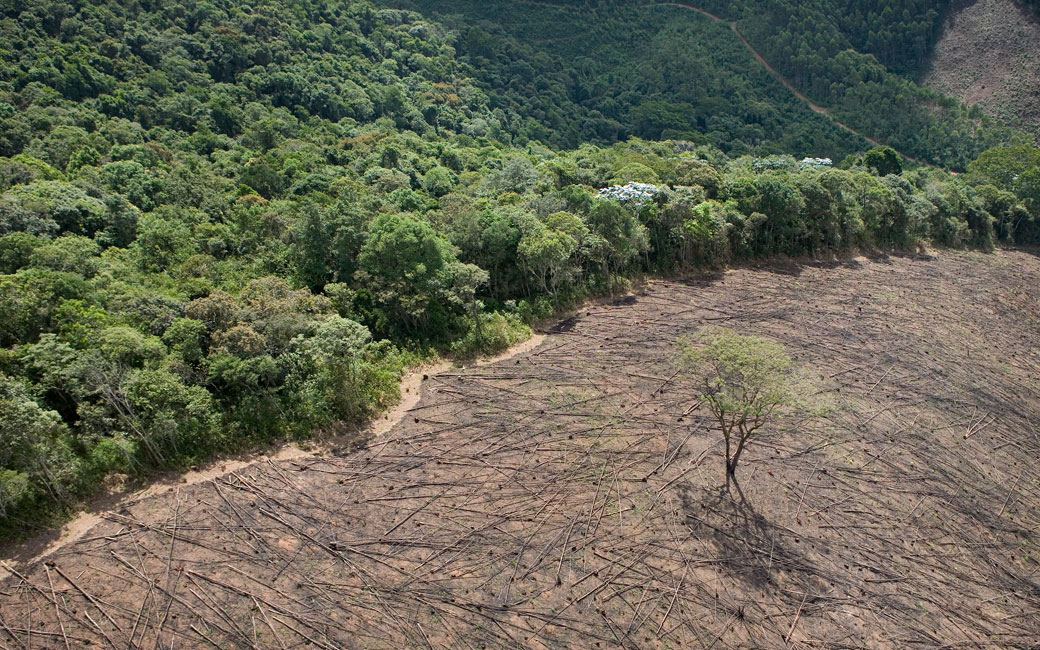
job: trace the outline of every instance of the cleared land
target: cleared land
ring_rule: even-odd
[[[0,647],[64,648],[90,641],[92,647],[425,648],[1033,647],[1040,637],[1040,352],[1040,259],[1024,251],[991,254],[945,253],[931,260],[904,257],[741,269],[682,282],[656,281],[617,303],[592,307],[562,323],[535,349],[498,364],[442,372],[425,383],[422,398],[401,424],[355,453],[253,465],[218,479],[127,504],[78,541],[0,583]],[[748,451],[739,471],[748,503],[725,496],[719,438],[695,403],[691,385],[672,368],[676,340],[706,323],[771,337],[817,371],[834,407],[824,420],[781,422]]]
[[[1040,57],[1036,46],[1040,43],[1040,22],[1033,13],[1012,0],[968,0],[947,19],[942,37],[935,48],[929,70],[922,81],[925,85],[960,99],[970,106],[978,105],[987,114],[1036,135],[1040,135]]]

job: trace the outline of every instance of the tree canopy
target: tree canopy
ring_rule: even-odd
[[[806,401],[808,396],[801,393],[809,389],[795,377],[793,362],[780,344],[757,336],[743,335],[719,328],[705,328],[683,343],[680,361],[698,387],[699,397],[707,404],[725,444],[727,484],[734,476],[740,459],[747,445],[764,426]]]

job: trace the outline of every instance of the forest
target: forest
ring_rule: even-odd
[[[1003,144],[1029,144],[1031,139],[983,116],[981,112],[915,83],[954,3],[928,1],[900,3],[831,0],[814,2],[713,0],[703,2],[642,4],[561,0],[539,3],[533,12],[529,3],[409,0],[409,5],[454,27],[464,37],[457,47],[462,59],[473,64],[478,79],[491,88],[498,105],[533,110],[554,125],[557,139],[533,136],[566,148],[583,141],[605,142],[619,134],[655,139],[674,137],[716,146],[731,155],[756,154],[826,155],[838,160],[861,149],[864,143],[808,109],[760,66],[739,40],[742,35],[790,83],[845,124],[902,152],[933,164],[960,171],[984,149]],[[687,7],[699,7],[716,15],[724,22],[715,22]],[[533,69],[517,62],[537,62]]]
[[[839,49],[852,44],[876,55],[831,55],[817,42],[794,49],[823,66],[798,82],[814,89],[821,78],[843,78],[812,92],[907,150],[966,173],[910,163],[890,147],[873,147],[808,109],[753,62],[728,30],[665,7],[645,14],[610,4],[618,21],[633,21],[629,32],[604,22],[596,52],[571,58],[556,33],[551,47],[522,34],[539,23],[461,27],[462,2],[438,3],[443,24],[415,12],[352,1],[80,2],[12,2],[3,6],[0,88],[0,536],[17,536],[54,521],[113,477],[133,477],[362,422],[397,400],[401,370],[435,354],[463,358],[500,350],[524,338],[537,321],[593,296],[624,293],[634,279],[777,256],[818,256],[863,249],[913,250],[926,244],[983,249],[1040,242],[1040,150],[949,100],[933,111],[912,82],[885,69],[887,36],[833,32]],[[653,38],[653,57],[627,51],[643,38]],[[789,47],[781,34],[762,39],[767,52]],[[894,17],[893,30],[931,32]],[[876,109],[881,104],[904,101],[907,113]]]

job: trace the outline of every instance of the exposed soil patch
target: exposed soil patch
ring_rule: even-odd
[[[934,50],[930,70],[923,81],[926,85],[958,98],[970,105],[978,105],[985,113],[1040,136],[1040,23],[1032,13],[1012,0],[977,0],[963,3],[962,8],[952,13],[944,28],[944,33]]]
[[[402,421],[408,412],[418,403],[423,381],[452,367],[451,363],[442,361],[413,369],[402,377],[399,388],[401,397],[398,403],[366,425],[346,434],[324,436],[303,445],[289,443],[264,453],[251,453],[232,458],[215,461],[201,468],[181,473],[172,472],[167,476],[154,480],[146,487],[136,490],[116,486],[107,494],[96,498],[80,513],[59,530],[46,532],[17,546],[8,561],[16,567],[19,563],[40,560],[63,547],[79,539],[102,520],[102,513],[175,489],[212,480],[261,462],[294,460],[305,457],[337,452],[359,441],[369,441],[385,434]],[[536,334],[529,339],[494,357],[477,360],[477,365],[492,363],[526,352],[539,344],[544,336]],[[0,566],[0,578],[10,574]]]
[[[7,647],[69,647],[85,640],[103,647],[536,648],[1031,647],[1040,636],[1040,466],[1040,259],[1023,251],[992,254],[946,253],[929,260],[899,257],[820,264],[779,263],[680,282],[649,281],[630,302],[589,306],[531,350],[492,364],[442,372],[423,384],[421,399],[398,426],[354,454],[259,463],[215,479],[125,505],[76,542],[0,583],[0,643]],[[747,452],[739,473],[747,503],[721,493],[723,464],[717,438],[672,362],[678,338],[708,323],[780,340],[798,361],[815,369],[836,407],[825,419],[781,422]]]
[[[290,460],[334,452],[358,440],[369,441],[385,434],[402,421],[419,401],[423,381],[453,367],[450,362],[443,361],[413,369],[405,374],[399,386],[401,398],[397,404],[359,430],[346,435],[322,437],[303,446],[290,443],[266,453],[254,453],[216,461],[202,468],[162,478],[137,491],[116,488],[108,495],[97,498],[87,509],[56,531],[45,533],[18,546],[15,555],[7,560],[16,565],[21,561],[36,561],[77,540],[101,521],[101,512],[116,509],[126,503],[137,501],[182,487],[208,481],[246,468],[259,462]],[[536,347],[543,341],[544,335],[536,334],[494,357],[477,359],[473,364],[479,366],[502,361],[527,352]],[[9,574],[0,567],[0,578]]]

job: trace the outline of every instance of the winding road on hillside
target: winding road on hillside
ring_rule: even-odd
[[[693,11],[705,16],[718,23],[727,24],[759,63],[778,81],[790,91],[811,110],[827,118],[841,128],[877,146],[890,146],[847,125],[836,118],[825,108],[815,103],[806,96],[791,83],[780,73],[759,53],[738,28],[737,21],[728,22],[722,18],[700,7],[688,3],[662,2],[657,6],[673,6]],[[922,160],[897,150],[900,155],[919,164],[926,164]]]

